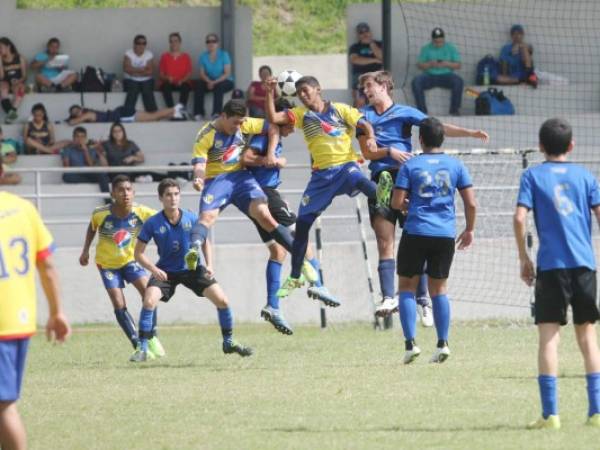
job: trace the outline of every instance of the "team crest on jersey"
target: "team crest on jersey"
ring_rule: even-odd
[[[165,226],[164,225],[159,228],[159,233],[162,234],[166,233],[166,231],[167,231]]]
[[[112,239],[113,237],[113,242],[116,244],[119,249],[123,249],[127,247],[131,242],[132,238],[131,234],[125,229],[121,229],[119,230],[113,234]]]
[[[106,221],[104,224],[104,228],[107,230],[112,230],[114,227],[113,223],[110,221]]]
[[[214,141],[214,147],[219,148],[221,148],[222,147],[224,142],[222,140],[218,139]]]
[[[215,197],[211,194],[206,194],[203,198],[204,203],[209,204],[213,202],[214,198]]]
[[[182,226],[183,226],[183,229],[187,231],[187,230],[191,230],[192,226],[191,222],[184,222]]]
[[[240,160],[240,156],[242,152],[242,146],[234,144],[226,149],[222,156],[222,160],[224,164],[230,165],[238,163]]]
[[[306,196],[303,196],[301,202],[303,206],[307,206],[308,205],[310,201],[310,197],[308,195],[304,195]]]
[[[105,271],[104,274],[105,278],[110,281],[112,281],[114,279],[114,275],[112,271]]]
[[[128,222],[131,227],[135,227],[137,225],[137,221],[138,221],[136,217],[133,217],[129,219]]]

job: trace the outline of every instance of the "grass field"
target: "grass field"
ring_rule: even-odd
[[[37,336],[32,343],[21,408],[28,429],[31,449],[344,449],[407,448],[470,449],[599,448],[600,431],[583,426],[587,409],[583,372],[571,329],[566,331],[561,348],[560,406],[563,429],[557,432],[523,430],[523,425],[539,415],[535,362],[536,330],[530,325],[473,322],[456,325],[452,331],[452,357],[443,366],[426,363],[435,343],[434,331],[419,329],[419,343],[425,354],[411,366],[403,366],[399,331],[374,332],[365,324],[341,326],[323,331],[310,327],[298,328],[294,337],[279,336],[266,325],[238,326],[237,339],[255,347],[256,355],[247,359],[221,354],[217,326],[163,328],[160,336],[169,354],[164,359],[140,365],[128,363],[129,349],[116,327],[78,328],[68,345],[53,348]]]

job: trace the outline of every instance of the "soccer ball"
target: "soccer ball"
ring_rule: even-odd
[[[296,90],[295,83],[303,76],[295,70],[285,70],[279,74],[277,78],[277,83],[280,90],[282,96],[296,96]]]

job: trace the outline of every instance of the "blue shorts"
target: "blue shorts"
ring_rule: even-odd
[[[5,402],[11,402],[19,399],[25,367],[26,358],[28,349],[29,338],[24,339],[0,340],[0,401]]]
[[[148,275],[146,271],[136,262],[132,262],[118,269],[104,269],[100,266],[98,266],[102,280],[106,289],[117,288],[125,288],[125,282],[131,283],[140,278]]]
[[[321,170],[317,170],[313,171],[311,177],[302,197],[299,209],[298,216],[307,215],[320,215],[331,203],[334,197],[345,194],[351,196],[357,195],[359,191],[356,186],[358,181],[366,177],[355,162],[351,162]]]
[[[207,181],[202,192],[199,209],[200,213],[216,209],[223,209],[232,203],[243,213],[248,214],[249,204],[254,200],[259,199],[267,201],[267,197],[256,180],[250,172],[246,170],[240,170],[238,171],[219,175]]]

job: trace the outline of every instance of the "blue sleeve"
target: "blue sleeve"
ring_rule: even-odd
[[[517,200],[517,205],[522,206],[528,209],[533,209],[533,199],[531,181],[530,171],[526,171],[521,178],[519,190]]]
[[[408,191],[410,190],[410,172],[407,164],[403,164],[398,172],[395,184],[395,187]]]
[[[44,62],[48,61],[49,57],[47,53],[43,52],[39,52],[41,53],[36,54],[34,58],[35,61],[40,62]]]
[[[268,142],[268,137],[264,135],[254,135],[249,144],[249,148],[257,152],[257,153],[264,154],[266,151],[267,146]]]
[[[472,181],[468,170],[466,166],[461,162],[460,163],[458,176],[457,183],[457,188],[458,190],[462,190],[467,188],[472,187]]]
[[[231,64],[231,59],[229,54],[227,51],[223,51],[222,54],[222,60],[224,65]]]
[[[148,243],[152,238],[153,233],[153,229],[150,219],[143,224],[143,225],[137,237],[137,239],[141,241],[141,242]]]
[[[420,126],[421,122],[427,118],[428,116],[419,110],[415,108],[411,107],[407,107],[409,108],[406,108],[406,120],[414,126]]]
[[[204,62],[204,53],[203,53],[199,55],[198,59],[198,63],[199,67],[206,69]]]
[[[597,180],[593,175],[589,175],[590,179],[588,196],[590,207],[593,208],[600,205],[600,193]]]
[[[500,61],[504,61],[509,62],[510,58],[511,47],[511,43],[507,45],[503,46],[500,53]]]

